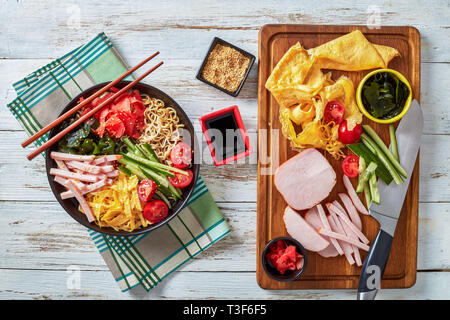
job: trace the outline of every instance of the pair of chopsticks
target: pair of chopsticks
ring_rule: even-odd
[[[27,160],[32,160],[37,155],[44,151],[56,143],[67,134],[84,122],[90,118],[104,107],[112,102],[124,92],[128,90],[163,64],[162,61],[128,84],[102,103],[84,115],[36,149],[27,156]],[[22,147],[25,147],[64,121],[86,105],[118,83],[132,73],[159,54],[159,51],[153,54],[107,85],[74,107],[33,135],[22,143]]]

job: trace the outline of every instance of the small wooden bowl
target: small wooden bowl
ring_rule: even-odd
[[[50,152],[57,151],[58,145],[57,143],[47,150],[46,155],[46,168],[48,180],[52,191],[60,204],[71,217],[86,227],[99,233],[117,236],[131,236],[146,233],[156,229],[164,225],[176,216],[187,204],[189,199],[193,193],[198,178],[200,165],[194,161],[191,169],[194,176],[190,186],[182,189],[182,199],[172,204],[172,206],[167,217],[158,223],[152,224],[144,228],[140,228],[131,232],[123,231],[117,231],[109,227],[100,227],[94,223],[89,223],[85,215],[78,210],[79,204],[74,198],[65,199],[61,199],[60,193],[67,190],[64,187],[54,181],[54,176],[50,174],[50,169],[56,167],[55,161],[50,158]],[[183,123],[191,138],[190,144],[194,153],[194,160],[196,152],[199,152],[195,139],[195,131],[192,123],[186,114],[176,101],[162,91],[144,83],[138,83],[132,88],[138,90],[142,93],[162,100],[167,105],[173,107],[176,111],[181,123]],[[102,83],[91,87],[81,93],[70,102],[63,110],[59,116],[75,106],[81,97],[88,97],[109,83]],[[61,125],[51,130],[48,137],[51,138],[61,131]],[[122,81],[115,86],[120,89],[132,81]]]

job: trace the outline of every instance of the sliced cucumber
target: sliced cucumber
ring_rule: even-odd
[[[362,126],[365,131],[373,140],[376,144],[378,146],[391,162],[398,172],[406,178],[408,177],[406,172],[399,162],[394,156],[392,152],[388,149],[382,140],[372,128],[368,125],[364,125]]]
[[[374,153],[373,153],[362,143],[347,145],[348,148],[354,153],[365,160],[365,163],[373,162],[377,163],[377,167],[376,172],[377,175],[385,184],[389,185],[393,180],[392,176],[383,164]]]
[[[370,162],[366,169],[359,175],[359,181],[356,190],[357,193],[361,193],[364,189],[364,184],[368,181],[370,177],[375,171],[377,167],[377,164],[374,162]]]
[[[372,174],[369,180],[369,185],[371,198],[374,203],[380,204],[380,195],[378,187],[377,179],[375,174]]]
[[[398,162],[399,160],[399,155],[398,150],[397,141],[395,133],[395,129],[393,124],[392,123],[389,127],[390,138],[391,144],[391,150],[393,155]]]
[[[385,166],[393,178],[393,179],[396,184],[400,184],[403,183],[403,180],[393,165],[375,142],[368,136],[364,133],[361,135],[361,139],[364,145],[366,145],[369,149],[373,149],[375,154],[378,158]]]

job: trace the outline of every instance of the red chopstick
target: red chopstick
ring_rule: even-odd
[[[94,115],[95,113],[99,111],[105,106],[112,102],[119,96],[124,92],[133,87],[137,83],[147,76],[164,63],[162,61],[155,66],[147,71],[136,79],[121,89],[112,96],[84,115],[77,120],[73,123],[50,139],[27,156],[27,160],[32,160],[34,157],[50,147],[60,140],[63,137],[84,122]]]
[[[85,100],[78,104],[76,106],[65,113],[57,119],[46,126],[26,140],[21,143],[22,147],[25,147],[58,125],[71,116],[84,106],[91,102],[94,99],[100,95],[105,92],[132,73],[159,54],[159,50],[138,64],[116,79],[89,97]]]

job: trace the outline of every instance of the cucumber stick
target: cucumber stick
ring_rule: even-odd
[[[365,132],[372,138],[375,143],[382,151],[390,161],[395,168],[400,174],[406,178],[408,177],[406,172],[399,162],[394,156],[392,152],[388,149],[382,140],[372,128],[368,125],[364,125],[362,126]]]
[[[380,195],[378,187],[377,179],[375,174],[372,174],[369,179],[369,185],[371,198],[374,203],[380,204]]]
[[[185,171],[177,168],[162,164],[162,163],[157,162],[149,160],[143,157],[138,156],[132,153],[127,153],[129,154],[122,154],[123,157],[127,159],[131,160],[137,163],[141,166],[147,167],[148,168],[154,170],[155,168],[178,173],[185,175],[188,175],[188,172]]]
[[[366,206],[368,210],[369,209],[371,205],[372,200],[371,195],[369,183],[366,183],[364,186],[364,193],[366,202]]]
[[[396,160],[399,161],[399,157],[397,141],[395,133],[395,129],[393,124],[392,123],[389,127],[389,131],[391,144],[391,151]]]
[[[365,163],[375,162],[377,164],[376,175],[388,186],[393,180],[392,176],[383,164],[374,153],[373,153],[362,143],[358,143],[356,144],[351,144],[347,146],[352,152],[361,158],[365,159]]]
[[[393,165],[382,151],[380,147],[368,136],[364,133],[361,135],[361,139],[364,145],[366,145],[369,149],[373,149],[375,154],[387,169],[392,176],[395,183],[399,184],[403,183],[403,180]]]
[[[373,175],[377,167],[377,164],[373,162],[370,162],[366,169],[359,175],[359,181],[356,190],[357,193],[361,193],[362,192],[364,188],[364,184],[368,181],[371,175]]]
[[[142,144],[142,148],[155,160],[153,161],[160,162],[160,161],[158,157],[154,150],[153,150],[149,144]]]

